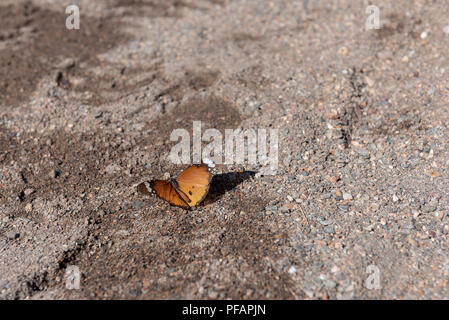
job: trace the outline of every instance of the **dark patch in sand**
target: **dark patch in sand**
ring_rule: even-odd
[[[154,208],[142,218],[132,218],[133,209],[106,217],[99,230],[100,238],[106,236],[111,239],[117,239],[112,247],[101,247],[96,250],[96,260],[91,260],[85,251],[80,254],[77,264],[86,276],[85,281],[91,285],[81,289],[86,296],[94,295],[98,298],[114,298],[119,297],[126,291],[134,298],[148,298],[157,299],[166,298],[166,293],[173,297],[185,297],[185,292],[192,290],[191,286],[198,283],[202,279],[213,276],[216,268],[223,276],[219,283],[227,297],[236,299],[245,295],[248,289],[254,291],[254,298],[266,298],[264,288],[270,288],[271,298],[282,298],[291,297],[291,280],[286,273],[275,269],[266,257],[279,260],[282,256],[273,242],[281,232],[275,226],[269,225],[256,206],[242,208],[246,215],[240,215],[240,211],[229,212],[227,218],[223,219],[213,214],[193,214],[184,210],[171,207],[167,210]],[[125,241],[118,241],[116,235],[121,229],[134,230],[133,235],[125,237]],[[234,276],[241,272],[249,272],[251,277],[238,279]],[[213,265],[214,260],[222,263]],[[108,288],[104,288],[104,283],[108,283]]]
[[[27,100],[35,89],[38,82],[42,77],[49,76],[54,72],[55,66],[66,58],[72,58],[91,66],[98,64],[97,55],[108,50],[129,38],[120,32],[120,23],[107,18],[98,19],[83,15],[82,26],[79,30],[68,30],[65,26],[66,15],[64,11],[52,11],[35,6],[30,1],[22,4],[4,6],[0,7],[0,19],[2,23],[3,33],[8,35],[3,38],[5,49],[0,51],[0,104],[4,105],[13,106]]]
[[[88,69],[77,66],[58,72],[57,81],[58,86],[64,89],[76,92],[80,101],[94,106],[117,100],[135,93],[141,88],[148,87],[160,74],[160,63],[155,58],[153,63],[148,63],[143,66],[134,68],[119,64],[113,66],[109,64],[111,71],[98,74]],[[142,79],[133,81],[133,77]],[[140,76],[145,73],[145,77]]]
[[[405,33],[409,36],[415,39],[419,39],[419,33],[416,27],[422,23],[421,19],[412,17],[407,17],[394,13],[393,13],[386,16],[386,22],[382,21],[381,28],[376,30],[376,35],[377,39],[382,40],[388,39],[396,34],[401,34]]]
[[[233,42],[241,49],[243,48],[249,43],[257,42],[262,40],[263,38],[260,36],[258,36],[242,32],[238,33],[233,34],[232,39]]]
[[[177,82],[171,84],[165,89],[156,95],[156,100],[160,100],[162,98],[166,98],[167,96],[174,101],[181,101],[185,93],[193,90],[197,91],[208,88],[213,85],[218,78],[220,74],[219,72],[214,70],[197,72],[198,71],[187,70],[184,74],[183,78]]]
[[[207,11],[208,9],[204,5],[200,5],[190,1],[176,0],[115,0],[112,6],[115,8],[120,8],[120,16],[137,16],[155,18],[163,17],[178,18],[182,17],[182,10],[186,9]],[[208,0],[212,4],[223,6],[225,2],[222,0]]]
[[[111,164],[121,165],[121,161],[127,160],[121,156],[132,148],[132,144],[122,144],[123,138],[116,134],[92,132],[84,134],[68,134],[62,131],[58,131],[51,134],[31,139],[27,137],[20,141],[16,138],[14,142],[20,145],[20,148],[10,149],[2,161],[6,166],[13,160],[21,170],[21,174],[25,176],[26,180],[17,181],[2,192],[2,196],[11,201],[16,201],[17,197],[22,198],[20,204],[17,208],[17,215],[29,215],[23,209],[27,203],[31,203],[37,198],[51,200],[61,195],[68,197],[75,195],[79,197],[85,197],[85,209],[89,210],[88,202],[95,196],[104,184],[110,177],[105,171],[106,167]],[[33,213],[29,218],[35,221],[39,220],[40,214]],[[48,173],[56,170],[61,174],[56,178]],[[31,194],[25,195],[23,190],[30,189],[36,190]],[[40,157],[34,157],[37,153]]]
[[[267,77],[263,76],[263,68],[258,65],[253,65],[253,66],[243,69],[235,75],[237,81],[249,89],[255,91],[262,90],[272,83]]]
[[[203,128],[214,128],[220,130],[236,128],[240,124],[241,120],[239,112],[232,105],[229,101],[217,96],[212,95],[204,98],[200,97],[195,97],[187,101],[176,109],[173,116],[171,118],[173,122],[170,123],[172,128],[184,128],[188,130],[192,128],[193,121],[201,121]]]
[[[184,8],[188,8],[195,9],[199,7],[181,0],[116,0],[112,7],[118,7],[123,9],[122,13],[119,14],[122,16],[138,16],[154,18],[161,17],[181,17],[181,10]]]
[[[163,146],[166,153],[175,142],[170,143],[170,135],[173,130],[178,129],[184,129],[190,132],[190,137],[192,140],[192,135],[193,121],[201,121],[202,129],[213,128],[220,130],[224,133],[224,129],[234,129],[241,123],[241,116],[235,107],[228,101],[220,97],[214,95],[210,95],[205,97],[193,97],[177,107],[169,114],[164,114],[159,118],[148,124],[147,130],[152,133],[143,139],[142,143],[146,145],[156,145]]]

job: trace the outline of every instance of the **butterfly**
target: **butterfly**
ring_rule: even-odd
[[[212,176],[207,165],[203,164],[199,165],[191,165],[182,172],[175,178],[171,178],[168,180],[154,180],[141,183],[136,187],[138,191],[144,194],[150,194],[154,193],[159,197],[172,205],[188,209],[197,205],[205,198],[209,190],[209,187]]]

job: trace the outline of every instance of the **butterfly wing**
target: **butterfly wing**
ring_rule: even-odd
[[[209,190],[210,181],[212,176],[208,169],[207,165],[192,165],[183,171],[176,179],[176,188],[179,194],[181,194],[183,198],[187,197],[187,201],[189,206],[191,207],[195,206],[201,202],[206,196]]]
[[[138,191],[143,192],[141,193],[147,194],[156,193],[157,196],[175,206],[181,207],[186,209],[190,208],[186,201],[178,193],[169,181],[163,180],[153,180],[149,182],[143,182],[137,186]]]

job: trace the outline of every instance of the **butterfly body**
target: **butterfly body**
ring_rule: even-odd
[[[176,178],[171,178],[167,180],[153,180],[149,182],[144,182],[138,185],[137,188],[141,193],[148,194],[154,193],[159,197],[172,205],[188,209],[197,205],[206,197],[212,176],[206,165],[192,165],[186,169]]]

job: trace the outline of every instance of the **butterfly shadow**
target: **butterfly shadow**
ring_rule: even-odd
[[[241,172],[232,172],[220,174],[213,176],[211,180],[208,194],[203,202],[201,206],[205,206],[218,200],[227,192],[235,188],[240,184],[245,181],[250,179],[255,176],[255,171],[243,171]]]

